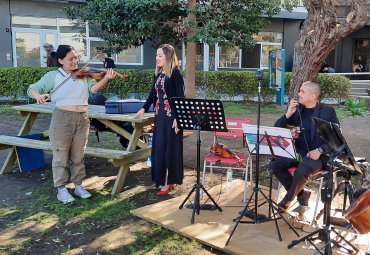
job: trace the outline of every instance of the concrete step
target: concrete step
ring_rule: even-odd
[[[354,88],[359,88],[370,89],[370,82],[368,83],[351,83],[351,87]]]
[[[363,93],[367,94],[369,89],[365,88],[351,88],[350,92],[353,93]]]
[[[365,96],[365,97],[369,95],[366,93],[367,94],[363,93],[350,93],[350,97],[357,97],[362,96],[360,97]]]

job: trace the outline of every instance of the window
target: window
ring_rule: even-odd
[[[196,44],[196,69],[199,70],[203,70],[204,66],[204,44]]]
[[[83,62],[88,62],[87,49],[86,30],[86,26],[84,26],[76,27],[71,21],[67,19],[59,18],[58,20],[59,30],[60,40],[60,44],[67,44],[73,46],[80,57],[80,61]]]
[[[356,39],[355,41],[354,39],[353,50],[353,60],[352,62],[353,68],[352,68],[354,72],[367,72],[369,71],[370,63],[370,40],[368,39]]]
[[[115,63],[121,64],[140,65],[144,64],[143,63],[143,46],[138,46],[140,47],[131,47],[126,50],[123,51],[118,54],[117,55],[117,62]]]
[[[264,69],[268,68],[268,55],[270,50],[282,49],[283,34],[274,32],[261,32],[253,36],[256,42],[255,46],[251,49],[241,49],[237,47],[228,48],[220,46],[219,49],[219,55],[218,68],[260,68]],[[210,58],[212,57],[210,54]]]
[[[303,1],[304,0],[298,0],[297,2],[297,6],[304,6]],[[285,1],[286,0],[281,0],[281,4],[283,4]]]
[[[268,65],[269,51],[276,50],[278,50],[282,48],[281,45],[266,44],[262,44],[261,51],[261,57],[260,68],[265,69],[269,68],[268,67]]]
[[[240,66],[240,48],[238,47],[234,47],[230,48],[226,47],[220,47],[219,52],[219,62],[218,64],[220,68],[239,68]]]
[[[57,25],[56,20],[55,18],[35,17],[17,16],[12,16],[12,27],[24,28],[43,29],[51,29],[55,30],[57,29]]]
[[[267,42],[282,43],[282,39],[283,35],[282,33],[270,32],[259,32],[258,34],[253,36],[253,37],[256,42]]]
[[[24,16],[12,16],[12,27],[16,28],[19,30],[32,30],[33,33],[45,30],[45,42],[52,42],[53,45],[58,44],[67,44],[73,46],[80,57],[80,61],[84,63],[98,55],[101,50],[99,49],[107,45],[104,41],[97,37],[99,27],[95,25],[77,25],[68,19],[62,18],[29,17]],[[116,64],[129,65],[143,65],[143,46],[131,47],[117,54],[112,54],[112,58],[114,59]],[[40,54],[40,48],[43,41],[34,39],[31,35],[23,33],[21,38],[16,38],[16,50],[34,45],[31,53],[34,55]],[[101,53],[92,63],[100,64],[104,60],[105,55]],[[53,40],[49,38],[51,36],[46,33],[54,33]],[[26,63],[27,61],[22,62],[20,57],[19,63]],[[32,62],[32,65],[39,65]],[[27,50],[27,52],[31,52],[31,50]],[[15,54],[22,54],[20,52]],[[38,61],[33,62],[38,63]]]

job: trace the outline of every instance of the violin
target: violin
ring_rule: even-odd
[[[108,71],[104,69],[100,69],[92,67],[86,67],[84,68],[78,69],[72,73],[72,77],[75,79],[82,79],[87,77],[92,78],[98,80],[103,79],[107,72]],[[124,81],[127,81],[128,79],[128,75],[124,74],[121,74],[117,72],[114,73],[118,76],[117,77]]]
[[[286,126],[290,131],[292,135],[292,138],[295,139],[299,139],[300,137],[300,135],[302,131],[300,127],[292,125],[286,125]]]
[[[243,160],[234,152],[230,149],[225,146],[226,145],[219,143],[215,143],[217,144],[213,144],[210,149],[212,153],[215,153],[220,155],[221,157],[226,158],[234,158],[237,160],[237,164],[242,167],[245,167],[246,165],[245,160]]]

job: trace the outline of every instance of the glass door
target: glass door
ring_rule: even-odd
[[[44,43],[48,43],[56,47],[57,43],[57,31],[52,30],[36,29],[32,29],[14,28],[12,38],[13,46],[13,62],[15,67],[20,66],[46,66],[46,60],[47,54],[43,47]]]
[[[355,41],[354,39],[353,52],[353,59],[352,63],[354,72],[369,72],[370,68],[370,40],[368,39],[356,39]]]

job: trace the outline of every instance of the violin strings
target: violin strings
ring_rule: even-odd
[[[57,86],[52,90],[46,100],[49,100],[50,99],[52,94],[58,89],[72,77],[72,74],[68,74],[70,75]],[[84,66],[77,71],[74,75],[77,75],[85,68],[94,60],[100,55],[103,53],[100,53],[98,54],[87,62]]]

